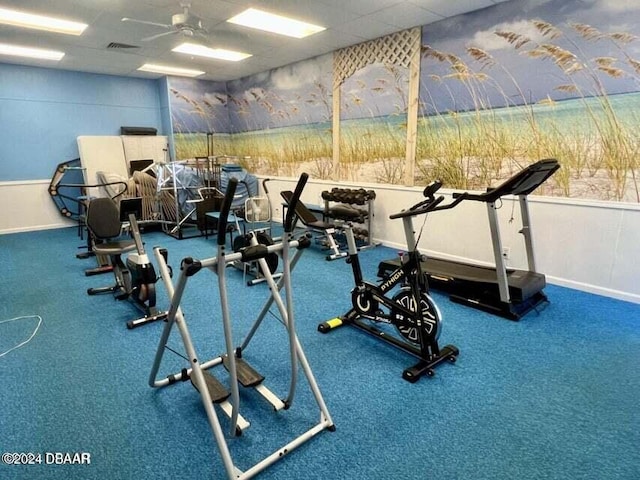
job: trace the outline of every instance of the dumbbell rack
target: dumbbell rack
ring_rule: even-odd
[[[365,225],[364,229],[354,228],[354,233],[359,234],[357,238],[363,242],[358,248],[362,250],[376,246],[373,240],[372,222],[374,215],[374,202],[376,195],[374,190],[338,188],[334,188],[330,191],[323,191],[322,196],[324,203],[323,219],[329,222],[333,220],[345,221]],[[366,209],[354,207],[354,205],[361,206],[366,206]]]

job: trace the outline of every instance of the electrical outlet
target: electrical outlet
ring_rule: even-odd
[[[508,260],[510,257],[510,248],[508,247],[503,247],[502,250],[502,257],[506,260]]]

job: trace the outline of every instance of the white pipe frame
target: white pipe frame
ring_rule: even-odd
[[[149,380],[150,385],[157,388],[172,384],[186,376],[191,376],[201,395],[204,407],[229,479],[249,479],[325,429],[334,430],[334,424],[296,333],[291,286],[291,271],[297,263],[303,251],[298,240],[292,240],[292,232],[285,232],[282,243],[266,246],[266,253],[280,253],[284,263],[282,276],[277,284],[270,271],[264,257],[257,259],[270,289],[270,295],[240,348],[244,350],[275,301],[282,321],[288,332],[291,367],[291,382],[286,400],[280,400],[261,384],[255,389],[272,404],[276,410],[289,408],[293,402],[298,375],[298,363],[303,370],[320,411],[320,422],[307,431],[243,472],[234,464],[204,378],[203,370],[222,363],[222,356],[200,363],[194,348],[180,304],[188,279],[193,273],[188,271],[189,264],[184,264],[174,290],[166,262],[158,247],[153,248],[171,303],[166,324],[158,348]],[[222,316],[231,388],[231,401],[220,405],[231,418],[231,434],[236,435],[250,425],[239,413],[239,396],[235,356],[226,289],[225,273],[227,265],[242,259],[243,252],[225,253],[225,246],[219,246],[217,256],[198,261],[198,272],[203,266],[217,273],[220,292]],[[174,324],[178,326],[192,368],[162,379],[156,379],[165,347]],[[279,292],[284,286],[286,302],[282,300]],[[258,245],[255,235],[251,235],[251,245]],[[298,249],[290,260],[291,248]]]

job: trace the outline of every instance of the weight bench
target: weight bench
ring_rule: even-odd
[[[295,210],[296,216],[306,228],[308,232],[323,235],[325,246],[331,250],[331,253],[325,258],[329,261],[348,256],[346,252],[341,252],[338,245],[333,236],[336,230],[336,225],[319,220],[302,202],[297,202]],[[293,194],[291,191],[282,191],[281,195],[286,203],[289,208],[291,198]]]

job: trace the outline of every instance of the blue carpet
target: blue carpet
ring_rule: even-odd
[[[517,323],[451,303],[444,295],[432,294],[444,316],[441,344],[454,343],[461,351],[458,363],[439,366],[435,377],[410,384],[401,379],[401,373],[415,359],[354,329],[342,328],[324,336],[315,331],[318,323],[349,310],[351,282],[350,267],[343,261],[326,262],[319,247],[307,250],[294,272],[295,304],[298,333],[338,430],[322,433],[259,475],[265,479],[640,479],[640,375],[640,306],[555,286],[546,287],[551,304],[539,314],[533,312]],[[80,243],[74,228],[0,236],[0,320],[38,314],[43,321],[32,341],[0,357],[0,452],[88,452],[91,465],[0,465],[0,479],[89,479],[224,478],[224,470],[197,392],[186,382],[159,390],[148,387],[148,378],[163,323],[150,324],[130,331],[124,325],[137,314],[131,305],[108,296],[88,297],[85,289],[111,283],[111,274],[86,278],[82,272],[95,261],[75,259]],[[242,391],[242,413],[253,425],[240,437],[227,440],[238,465],[244,470],[318,421],[319,413],[304,381],[300,383],[293,408],[276,414],[252,391]],[[182,306],[201,359],[215,357],[223,348],[216,277],[206,270],[191,278]],[[283,397],[288,385],[285,331],[275,319],[268,318],[245,354],[267,377],[266,384]],[[230,269],[228,275],[234,333],[239,344],[267,296],[266,286],[245,287],[241,271]],[[174,269],[184,256],[203,258],[215,255],[214,240],[201,238],[179,241],[156,231],[144,234],[146,246],[166,246]],[[28,339],[38,324],[34,318],[0,323],[0,354]],[[393,250],[381,247],[361,253],[364,274],[373,280],[379,261],[394,256]],[[185,360],[168,352],[161,373],[170,374],[185,366]],[[162,283],[158,283],[160,308],[168,304]],[[182,348],[176,331],[169,342],[177,350]]]

